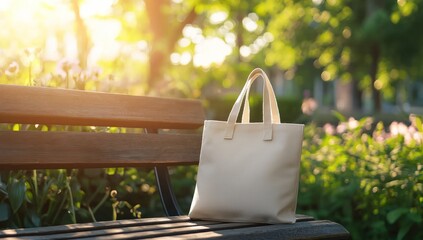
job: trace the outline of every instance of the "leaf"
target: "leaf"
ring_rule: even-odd
[[[392,224],[396,222],[401,216],[409,212],[410,211],[406,208],[400,208],[393,210],[388,213],[387,215],[387,219],[390,224]]]
[[[423,133],[423,128],[422,119],[419,117],[415,116],[415,119],[414,117],[416,127],[420,133]]]
[[[9,200],[13,213],[16,213],[22,205],[25,198],[25,193],[26,189],[24,180],[18,180],[14,179],[8,186],[8,190]]]
[[[2,198],[7,196],[8,195],[7,190],[7,185],[2,182],[1,181],[0,179],[0,197]]]
[[[37,227],[41,226],[41,220],[39,216],[34,212],[32,212],[31,217],[31,222]]]
[[[395,239],[400,240],[404,239],[405,236],[409,231],[412,225],[410,224],[406,224],[408,225],[402,225],[397,235],[397,238]]]
[[[59,223],[61,224],[59,225],[63,225],[70,224],[74,223],[72,219],[71,213],[69,211],[64,211]]]
[[[416,213],[411,213],[406,216],[412,221],[416,223],[421,223],[422,221],[422,216]]]
[[[0,205],[0,222],[7,221],[9,218],[11,214],[10,209],[10,207],[5,202],[1,202]]]
[[[333,110],[332,113],[340,122],[346,122],[347,120],[345,116],[341,113],[337,111]]]
[[[14,124],[12,130],[15,131],[20,131],[20,124]]]
[[[24,226],[28,228],[31,227],[40,227],[41,225],[41,220],[39,216],[37,215],[35,211],[31,210],[28,210],[26,214],[24,220]]]
[[[90,219],[91,217],[91,216],[88,210],[83,208],[78,208],[76,212],[79,218],[86,219]]]

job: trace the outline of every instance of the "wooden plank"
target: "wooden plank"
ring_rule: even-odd
[[[203,222],[199,223],[197,222],[184,221],[180,222],[175,222],[163,223],[151,225],[144,225],[140,224],[136,226],[132,226],[109,228],[102,228],[104,229],[96,228],[90,229],[90,231],[79,231],[66,233],[52,234],[36,236],[31,236],[21,237],[20,239],[42,240],[49,239],[71,239],[88,238],[92,239],[94,238],[117,239],[127,239],[132,237],[130,236],[138,236],[142,235],[143,237],[155,232],[159,232],[174,231],[174,229],[182,229],[194,227],[201,225],[201,226],[215,224],[217,223],[213,222]]]
[[[41,87],[33,87],[10,85],[0,85],[0,122],[5,123],[27,123],[92,126],[106,126],[181,129],[179,128],[195,129],[201,126],[204,120],[204,114],[200,100],[195,100],[149,97],[73,90]]]
[[[334,222],[323,220],[318,220],[314,221],[310,221],[298,222],[294,224],[282,224],[258,226],[235,229],[214,230],[197,233],[193,233],[169,236],[161,236],[160,239],[173,239],[171,240],[180,239],[212,239],[261,239],[265,240],[282,239],[311,239],[315,240],[320,239],[333,239],[346,240],[350,239],[350,234],[344,227]]]
[[[191,222],[175,223],[141,226],[96,230],[81,232],[76,232],[64,234],[44,235],[37,238],[27,238],[30,239],[73,239],[82,237],[101,240],[116,239],[142,239],[146,238],[193,239],[206,239],[210,238],[229,239],[323,239],[348,239],[349,235],[344,228],[339,225],[329,221],[307,221],[293,224],[283,224],[271,225],[265,224],[243,223],[204,222]]]
[[[11,229],[3,230],[0,231],[0,238],[5,237],[20,237],[31,236],[33,237],[40,236],[44,237],[49,236],[53,237],[53,235],[57,236],[59,234],[71,234],[67,236],[80,236],[80,234],[84,235],[86,232],[93,235],[102,235],[104,230],[110,230],[110,233],[116,233],[116,229],[122,229],[135,227],[137,228],[151,226],[151,228],[144,228],[144,230],[152,230],[161,228],[163,223],[164,224],[194,223],[194,225],[203,225],[203,226],[216,224],[219,222],[203,221],[194,221],[186,216],[178,216],[174,217],[162,217],[154,218],[136,219],[128,220],[108,221],[92,223],[73,224],[54,226],[35,228]],[[297,216],[297,222],[306,221],[310,221],[315,219],[309,216],[298,214]],[[246,224],[242,224],[239,226],[243,226]]]
[[[51,237],[56,239],[88,237],[91,239],[134,239],[166,236],[197,232],[211,231],[229,229],[236,229],[255,226],[264,226],[268,224],[242,223],[227,223],[208,221],[190,221],[186,222],[175,222],[162,224],[126,227],[115,228],[111,229],[92,230],[88,232],[80,232],[69,234],[55,235],[51,235]],[[311,221],[315,218],[305,215],[297,215],[297,222],[306,221]]]
[[[113,167],[143,167],[163,164],[165,165],[198,164],[201,145],[201,136],[192,134],[121,134],[82,132],[48,132],[26,131],[15,132],[9,131],[0,131],[0,169],[30,169],[53,168],[91,168],[96,167],[100,168]]]
[[[0,238],[5,237],[34,236],[49,235],[63,233],[77,232],[86,231],[90,231],[98,229],[102,229],[121,228],[135,226],[144,226],[171,223],[189,222],[190,218],[186,216],[177,216],[173,217],[160,217],[156,218],[136,219],[127,220],[109,221],[90,223],[73,224],[53,226],[33,228],[8,229],[4,230],[0,230]]]
[[[252,223],[226,223],[218,222],[220,223],[208,224],[195,224],[191,226],[173,228],[163,229],[158,229],[147,231],[143,231],[129,232],[123,231],[119,233],[115,234],[109,234],[97,236],[89,236],[90,239],[104,240],[115,239],[137,239],[154,238],[172,236],[177,236],[182,234],[197,233],[209,232],[210,231],[232,230],[257,225]]]

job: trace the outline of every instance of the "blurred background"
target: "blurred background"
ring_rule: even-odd
[[[0,83],[52,87],[142,95],[191,98],[203,99],[208,118],[224,120],[250,71],[256,67],[261,67],[268,73],[276,93],[283,121],[306,123],[298,212],[336,221],[346,226],[355,239],[421,239],[423,234],[419,227],[423,220],[423,157],[421,116],[423,109],[423,0],[384,1],[380,0],[355,1],[349,0],[265,0],[261,1],[221,0],[0,0]],[[7,186],[24,186],[29,195],[31,178],[53,179],[58,189],[62,181],[74,181],[76,202],[81,203],[76,212],[78,221],[88,221],[112,218],[112,211],[105,217],[90,211],[90,204],[118,211],[126,217],[157,216],[160,209],[151,170],[141,173],[132,169],[109,169],[105,170],[75,170],[72,180],[66,178],[69,172],[40,171],[28,177],[28,173],[2,173],[0,187],[5,194],[0,197],[0,226],[7,227],[50,225],[70,222],[65,205],[48,215],[42,213],[45,206],[37,206],[33,212],[20,212],[10,205],[7,195]],[[195,182],[195,167],[173,169],[174,184],[183,209],[187,212]],[[254,121],[261,121],[261,105],[260,88],[257,84],[251,99]],[[61,198],[53,192],[48,201],[54,202]],[[26,198],[26,209],[31,209],[31,196]],[[100,188],[88,196],[90,186]],[[119,189],[117,195],[109,196],[111,189]],[[19,131],[19,126],[2,126]],[[124,213],[126,208],[140,215]]]
[[[300,100],[312,97],[315,102],[302,111],[311,113],[315,110],[336,109],[342,112],[368,114],[383,112],[392,114],[422,112],[423,100],[422,66],[423,28],[419,25],[423,20],[422,2],[418,0],[383,1],[379,0],[359,1],[334,0],[280,1],[269,0],[265,1],[145,0],[103,0],[66,1],[40,0],[1,0],[0,5],[1,22],[0,37],[0,82],[13,84],[57,86],[92,90],[154,95],[179,96],[205,99],[218,98],[238,92],[249,71],[255,67],[264,68],[270,76],[277,94],[281,98]],[[68,76],[70,80],[67,87],[63,84]]]

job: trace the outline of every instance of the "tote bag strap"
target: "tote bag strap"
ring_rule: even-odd
[[[280,115],[278,106],[273,88],[267,75],[262,69],[258,68],[256,68],[251,72],[249,79],[253,79],[250,83],[246,92],[246,96],[244,100],[244,104],[242,116],[242,123],[249,123],[250,121],[250,113],[249,98],[249,94],[251,86],[255,79],[261,76],[266,83],[269,91],[269,100],[271,105],[271,109],[272,123],[280,123]],[[263,90],[263,100],[264,98],[264,88]],[[264,109],[264,99],[263,101],[263,111]]]
[[[247,80],[247,81],[233,106],[228,118],[226,130],[224,138],[227,139],[231,139],[233,138],[236,122],[241,106],[246,94],[250,91],[250,87],[253,81],[260,76],[264,77],[263,78],[263,130],[264,134],[263,136],[263,140],[268,141],[272,140],[272,136],[273,132],[272,127],[272,121],[274,120],[272,116],[272,109],[275,114],[279,115],[276,100],[274,94],[270,94],[269,91],[273,91],[273,89],[268,89],[272,87],[271,86],[270,82],[263,70],[257,68],[252,71]],[[272,97],[269,96],[272,95]]]

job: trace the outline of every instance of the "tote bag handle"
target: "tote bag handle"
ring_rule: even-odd
[[[250,87],[253,82],[261,75],[263,79],[263,130],[264,134],[262,139],[266,141],[271,141],[273,132],[272,127],[272,123],[280,123],[279,115],[279,111],[277,105],[275,97],[270,81],[264,71],[256,67],[250,74],[241,92],[233,106],[228,118],[226,130],[224,138],[227,139],[232,139],[234,134],[236,122],[237,117],[238,117],[242,102],[244,99],[246,94],[250,91]],[[249,107],[248,110],[249,113]]]
[[[269,100],[271,105],[271,109],[272,123],[280,123],[280,115],[279,110],[274,91],[271,85],[267,75],[262,69],[258,68],[255,68],[250,75],[254,74],[251,78],[251,79],[256,78],[260,76],[264,79],[266,78],[268,80],[262,80],[266,82],[269,92]],[[249,98],[249,94],[251,86],[254,81],[253,79],[250,83],[246,92],[246,96],[244,100],[244,104],[242,116],[242,123],[249,123],[250,121],[250,113]],[[262,108],[264,111],[264,88],[263,91],[263,108]]]

